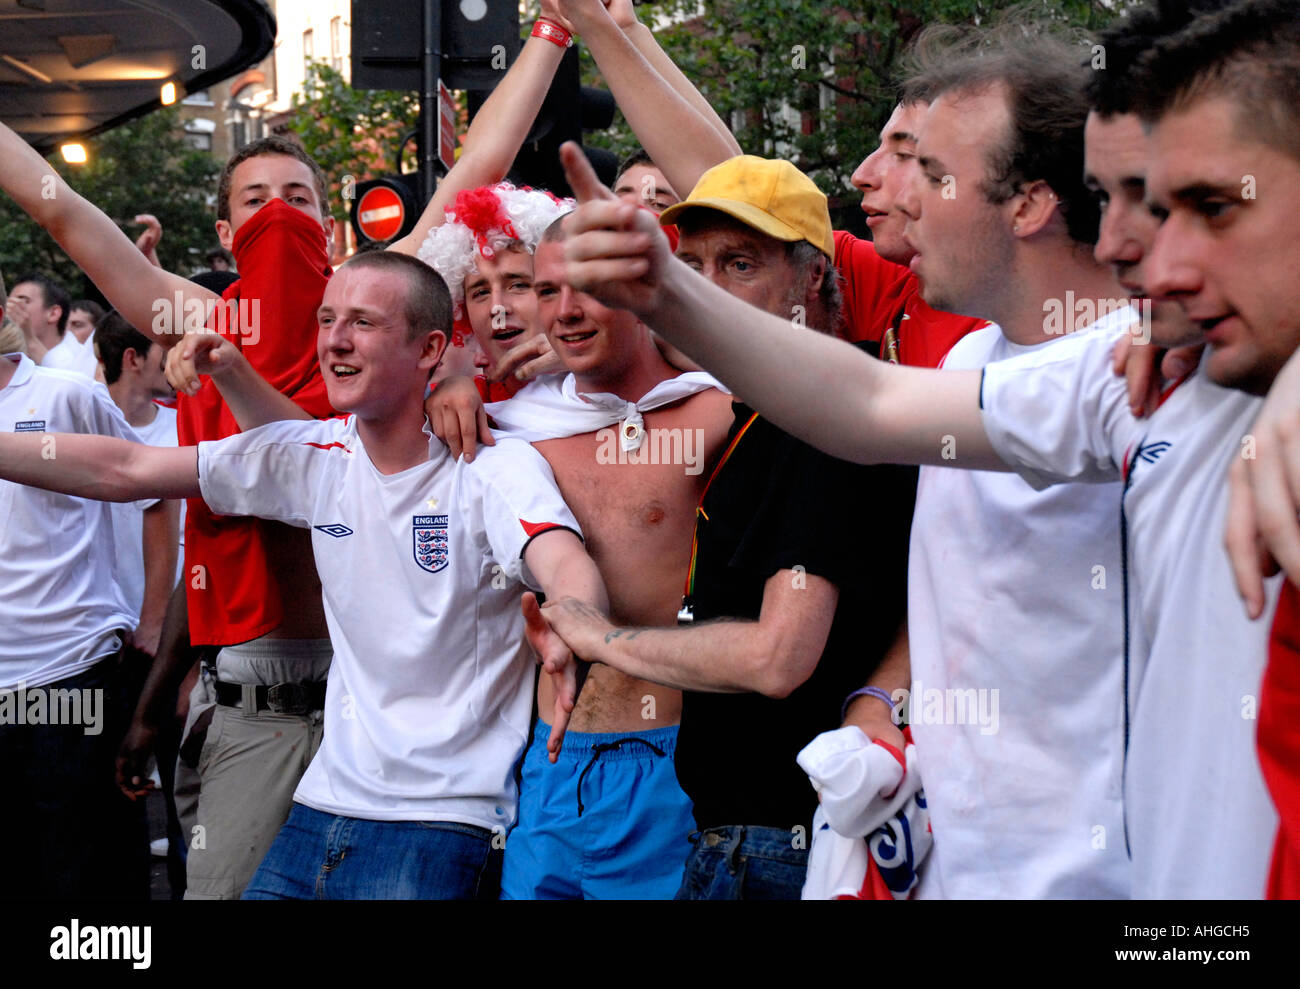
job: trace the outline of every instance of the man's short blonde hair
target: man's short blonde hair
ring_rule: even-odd
[[[0,354],[21,353],[26,353],[26,341],[24,333],[16,323],[6,317],[0,320]]]

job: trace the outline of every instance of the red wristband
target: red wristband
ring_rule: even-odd
[[[539,18],[534,25],[530,36],[541,38],[550,41],[560,47],[567,48],[573,44],[573,37],[571,33],[555,22],[545,18]]]

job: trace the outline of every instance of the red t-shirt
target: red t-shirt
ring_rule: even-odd
[[[219,320],[220,311],[214,312],[208,327],[225,332],[262,377],[316,419],[333,416],[317,359],[317,310],[331,272],[322,223],[276,199],[262,208],[237,232],[232,246],[241,277],[224,292],[223,299],[236,301],[225,310],[234,315],[233,326]],[[271,577],[265,520],[214,515],[201,498],[189,499],[186,517],[186,580],[191,642],[197,645],[232,645],[260,637],[283,623],[283,609],[277,584]],[[178,403],[178,436],[181,446],[223,438],[241,431],[211,378],[205,378],[196,396],[180,396]]]
[[[878,345],[880,358],[911,366],[936,368],[957,340],[988,321],[935,310],[922,300],[918,279],[909,269],[885,260],[878,255],[872,243],[843,231],[835,231],[834,236],[835,252],[834,263],[843,278],[842,289],[845,303],[843,329],[845,337],[852,342],[866,341]]]
[[[1263,774],[1280,817],[1279,830],[1274,849],[1267,894],[1270,899],[1300,899],[1300,592],[1294,583],[1287,581],[1282,590],[1272,631],[1268,661],[1263,681],[1258,729],[1258,746]]]

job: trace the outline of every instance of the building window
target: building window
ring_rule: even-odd
[[[308,71],[310,62],[314,56],[314,52],[313,33],[312,29],[306,29],[302,35],[302,49],[303,55],[304,75]]]
[[[331,63],[334,70],[341,73],[343,68],[341,29],[341,17],[336,16],[330,20]]]
[[[187,95],[182,102],[189,105],[213,106],[212,101],[208,90],[204,89]]]
[[[230,107],[231,115],[227,118],[233,150],[237,150],[266,136],[267,132],[267,124],[260,109],[247,102],[233,101]]]
[[[213,151],[213,138],[217,125],[213,120],[199,117],[187,120],[184,125],[186,142],[192,147],[201,151]]]

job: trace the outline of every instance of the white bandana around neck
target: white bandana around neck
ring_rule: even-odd
[[[621,450],[628,452],[639,450],[645,435],[642,413],[677,402],[700,392],[714,388],[730,394],[717,380],[705,372],[685,372],[659,383],[636,402],[631,402],[611,393],[579,393],[574,374],[544,376],[531,383],[510,399],[486,404],[485,408],[500,428],[529,442],[568,437],[618,425]]]

